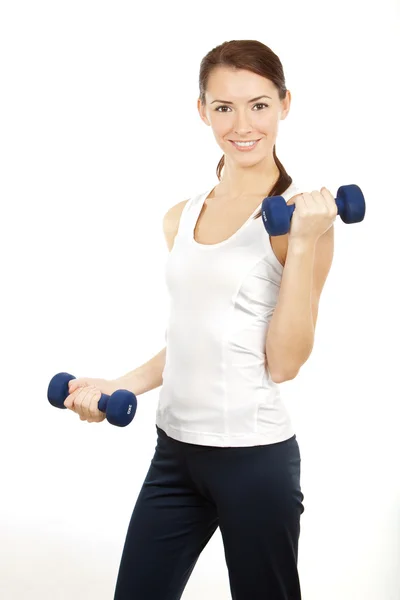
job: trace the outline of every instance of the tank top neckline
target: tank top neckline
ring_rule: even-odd
[[[190,236],[192,244],[200,248],[205,249],[220,247],[226,244],[234,239],[248,224],[262,207],[262,202],[258,205],[254,211],[242,225],[239,229],[234,232],[231,236],[226,239],[216,243],[212,244],[203,244],[195,240],[195,231],[200,214],[204,204],[209,194],[214,190],[216,186],[214,186],[208,190],[200,196],[200,200],[198,204],[198,210],[196,210],[193,228],[191,228],[191,234]]]

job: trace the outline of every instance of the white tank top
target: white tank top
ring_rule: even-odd
[[[261,207],[261,203],[243,226],[228,239],[212,245],[203,245],[194,240],[194,230],[204,202],[213,188],[189,199],[183,209],[173,247],[166,260],[166,281],[170,304],[169,319],[166,332],[166,360],[156,415],[156,424],[175,440],[209,446],[237,447],[270,444],[286,440],[294,435],[292,423],[281,398],[279,385],[272,381],[266,363],[265,347],[267,330],[277,302],[283,268],[274,253],[261,217],[253,219]],[[293,182],[282,195],[287,200],[300,191]]]

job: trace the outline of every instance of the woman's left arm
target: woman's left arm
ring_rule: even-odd
[[[333,208],[334,199],[326,189],[323,196],[317,192],[313,192],[313,199],[317,199],[317,203],[310,201],[311,194],[303,194],[301,209],[298,213],[296,222],[291,227],[292,234],[288,235],[288,246],[278,300],[268,328],[266,339],[266,356],[269,372],[272,380],[278,383],[295,378],[301,367],[308,359],[312,351],[320,297],[333,260],[334,243]],[[322,198],[324,198],[331,212],[321,213]],[[315,238],[318,227],[325,232]],[[309,210],[305,209],[304,196],[308,202]],[[297,205],[291,221],[293,221],[298,209]]]

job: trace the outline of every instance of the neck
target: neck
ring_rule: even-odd
[[[230,160],[229,156],[225,155],[225,163],[223,171],[223,176],[218,186],[220,193],[232,197],[239,198],[242,196],[261,196],[269,191],[279,178],[280,173],[274,159],[273,155],[266,157],[258,163],[249,167],[243,167]]]

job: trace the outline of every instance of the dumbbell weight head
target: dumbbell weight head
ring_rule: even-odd
[[[272,236],[277,236],[286,234],[290,228],[290,222],[294,209],[294,205],[287,205],[283,196],[272,196],[264,199],[262,203],[262,216],[265,229]]]
[[[364,197],[360,187],[354,184],[347,185],[344,185],[338,188],[336,202],[338,209],[338,213],[344,223],[349,224],[360,222],[364,219],[366,207]]]

